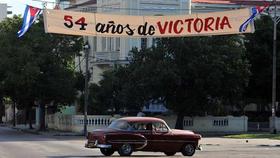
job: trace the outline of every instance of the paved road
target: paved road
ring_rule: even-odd
[[[57,136],[37,135],[25,133],[4,127],[0,127],[0,158],[86,158],[103,157],[100,153],[98,149],[87,149],[83,147],[85,141],[82,137],[67,136],[63,137],[61,136]],[[280,158],[280,141],[263,139],[251,139],[247,142],[241,139],[208,138],[203,138],[202,142],[203,151],[199,151],[195,154],[194,158]],[[131,157],[164,158],[168,157],[161,153],[135,152]],[[184,157],[179,153],[171,158]],[[116,152],[112,157],[119,157]]]

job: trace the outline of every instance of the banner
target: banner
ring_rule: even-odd
[[[247,27],[245,31],[240,32],[240,27],[251,15],[250,8],[234,10],[229,11],[219,12],[204,13],[185,15],[159,16],[135,16],[98,13],[89,13],[58,10],[45,10],[44,15],[45,31],[48,33],[52,33],[87,36],[100,36],[123,37],[168,37],[191,36],[219,35],[228,34],[250,33],[254,31],[254,27],[252,24]]]

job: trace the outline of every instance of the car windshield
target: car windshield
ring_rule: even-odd
[[[112,122],[108,127],[109,128],[117,129],[124,130],[132,130],[132,128],[128,122],[124,120],[116,120]]]

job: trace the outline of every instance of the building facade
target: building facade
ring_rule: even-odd
[[[181,14],[200,13],[221,11],[259,5],[264,5],[264,1],[260,0],[189,0],[57,0],[56,2],[60,4],[62,9],[64,8],[68,10],[86,12],[93,12],[126,15],[168,15]],[[128,64],[131,55],[130,50],[135,47],[140,49],[142,48],[151,47],[154,43],[154,38],[130,38],[108,37],[84,37],[90,46],[90,63],[89,65],[91,73],[91,77],[90,82],[97,83],[102,79],[101,75],[104,71],[112,68],[116,64]],[[81,56],[77,57],[75,62],[78,71],[84,71],[85,66],[83,52]]]
[[[274,4],[273,0],[269,1],[259,0],[192,0],[192,11],[195,12],[208,12],[221,11],[231,9],[243,8],[247,7],[258,6],[262,6],[266,4],[267,3],[271,5],[274,5],[273,2]],[[277,5],[280,5],[280,1],[276,1]]]
[[[72,0],[68,1],[64,0],[57,0],[57,3],[62,3],[66,4],[66,2],[70,5],[64,9],[75,11],[88,12],[94,12],[110,14],[129,15],[164,15],[187,14],[191,14],[191,0]],[[108,37],[84,37],[84,41],[88,41],[90,47],[89,54],[89,66],[91,74],[90,82],[94,83],[98,83],[102,78],[102,73],[107,70],[112,68],[116,64],[128,64],[130,59],[131,55],[130,51],[135,47],[139,49],[144,48],[150,47],[154,44],[155,40],[152,38],[130,38]],[[84,72],[85,65],[84,60],[83,51],[81,56],[77,57],[75,62],[78,71]]]
[[[1,4],[0,2],[0,22],[6,18],[7,16],[7,12],[8,14],[7,9],[8,8],[7,4]]]

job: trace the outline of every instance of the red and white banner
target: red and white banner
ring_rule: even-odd
[[[254,27],[251,23],[244,32],[240,32],[240,27],[251,15],[250,8],[245,9],[234,10],[221,12],[203,13],[187,15],[161,16],[140,16],[118,15],[95,13],[76,12],[59,10],[45,10],[44,15],[45,31],[48,33],[53,33],[74,35],[93,36],[131,37],[167,37],[190,36],[220,35],[229,34],[250,33],[254,31]]]

